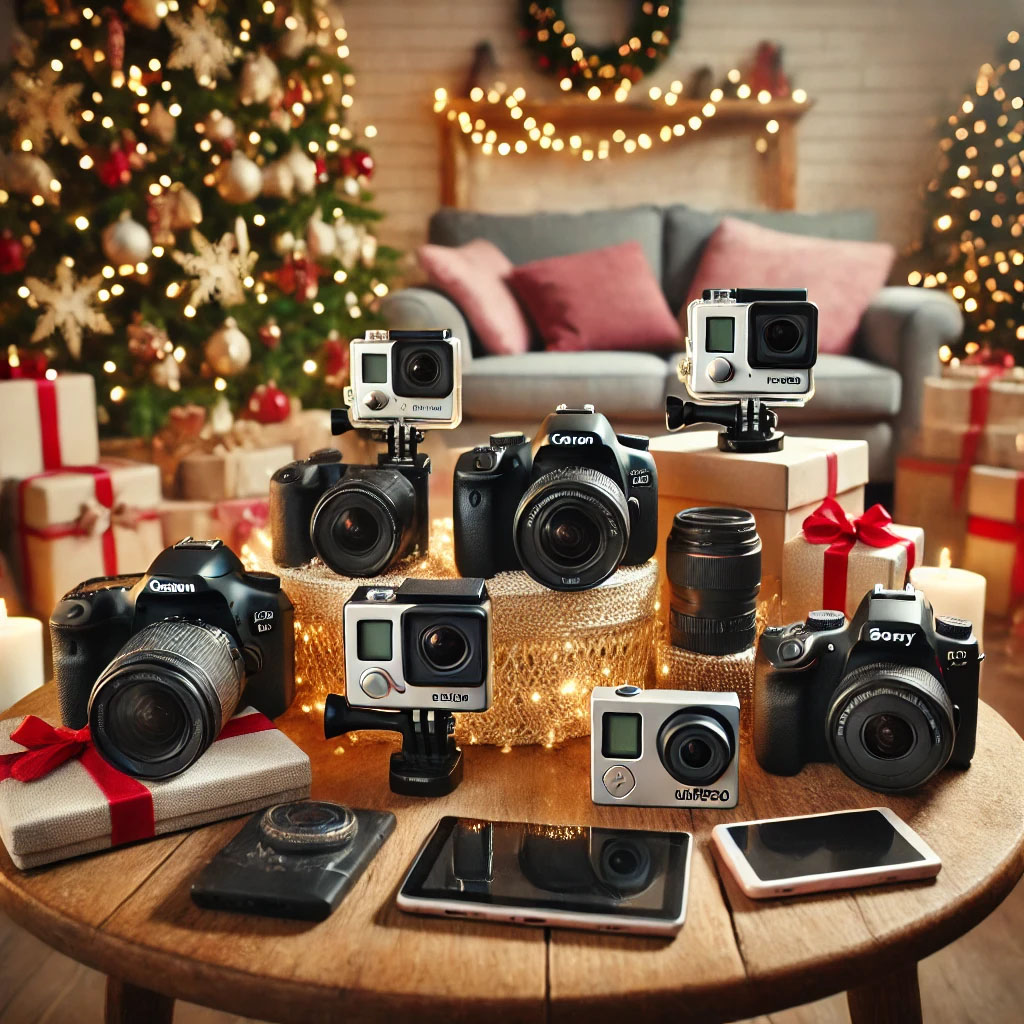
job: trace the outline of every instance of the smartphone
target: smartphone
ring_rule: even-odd
[[[715,850],[747,896],[755,899],[850,888],[935,877],[941,868],[941,860],[911,827],[887,807],[872,808],[718,825],[711,832]]]
[[[452,918],[468,918],[536,926],[552,926],[625,933],[672,936],[681,928],[685,917],[692,839],[688,833],[647,831],[476,820],[449,816],[441,819],[422,846],[400,888],[396,902],[403,911]]]
[[[191,887],[192,900],[202,908],[224,910],[281,918],[316,921],[325,920],[352,887],[394,829],[396,820],[392,813],[355,809],[325,801],[309,801],[275,805],[254,815],[227,845],[216,854]]]

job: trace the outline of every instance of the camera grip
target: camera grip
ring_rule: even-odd
[[[753,697],[753,737],[756,758],[761,767],[771,774],[787,776],[797,774],[805,765],[803,709],[803,688],[770,672],[756,680]]]
[[[269,521],[272,539],[272,557],[275,564],[284,567],[296,567],[308,563],[315,554],[309,532],[310,519],[321,489],[310,487],[300,480],[277,478],[291,467],[284,467],[276,472],[270,481],[269,498]]]
[[[457,467],[454,484],[453,501],[454,551],[456,566],[461,576],[468,578],[489,578],[498,571],[494,553],[497,549],[494,533],[499,524],[500,512],[495,499],[500,489],[499,481],[491,479],[464,479]],[[506,536],[506,544],[511,546],[511,532]]]

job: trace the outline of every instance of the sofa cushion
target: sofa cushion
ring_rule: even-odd
[[[846,210],[811,214],[792,211],[731,211],[705,212],[682,204],[665,208],[663,268],[662,285],[672,311],[677,314],[684,304],[705,246],[725,216],[734,217],[779,231],[811,237],[871,241],[876,237],[875,214],[868,210]],[[723,287],[752,286],[750,281],[730,280],[723,283]]]
[[[548,351],[615,350],[657,351],[680,348],[683,334],[671,313],[639,243],[632,241],[589,251],[535,261],[513,269],[507,280],[524,306]]]
[[[521,355],[477,358],[463,368],[463,410],[466,418],[485,420],[492,419],[539,420],[564,402],[571,406],[592,403],[598,411],[610,416],[640,421],[664,422],[666,363],[662,357],[647,353],[600,352],[529,352]]]

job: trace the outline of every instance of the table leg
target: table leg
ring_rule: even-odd
[[[922,1024],[922,1012],[916,962],[890,974],[881,975],[847,992],[848,1007],[852,1024]]]
[[[174,999],[147,989],[136,986],[112,976],[108,976],[106,987],[105,1018],[106,1024],[134,1024],[144,1021],[148,1024],[172,1024],[174,1012]]]

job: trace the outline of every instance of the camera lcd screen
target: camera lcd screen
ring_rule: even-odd
[[[731,317],[708,317],[706,321],[706,351],[716,353],[733,353],[735,345],[735,320]]]
[[[483,821],[445,816],[439,823],[414,863],[400,891],[407,897],[522,908],[674,921],[680,919],[685,899],[689,835],[682,832],[662,832]]]
[[[607,758],[636,759],[640,757],[642,752],[641,730],[642,715],[634,713],[621,713],[607,712],[602,717],[602,755]]]
[[[369,353],[362,356],[362,379],[364,383],[386,383],[388,379],[388,356],[384,353]]]
[[[914,863],[924,860],[923,854],[904,838],[878,810],[871,809],[728,826],[728,833],[759,879],[772,882],[808,876]]]
[[[390,661],[393,657],[392,624],[391,620],[381,620],[363,619],[358,622],[357,629],[357,656],[360,661],[377,663]]]

